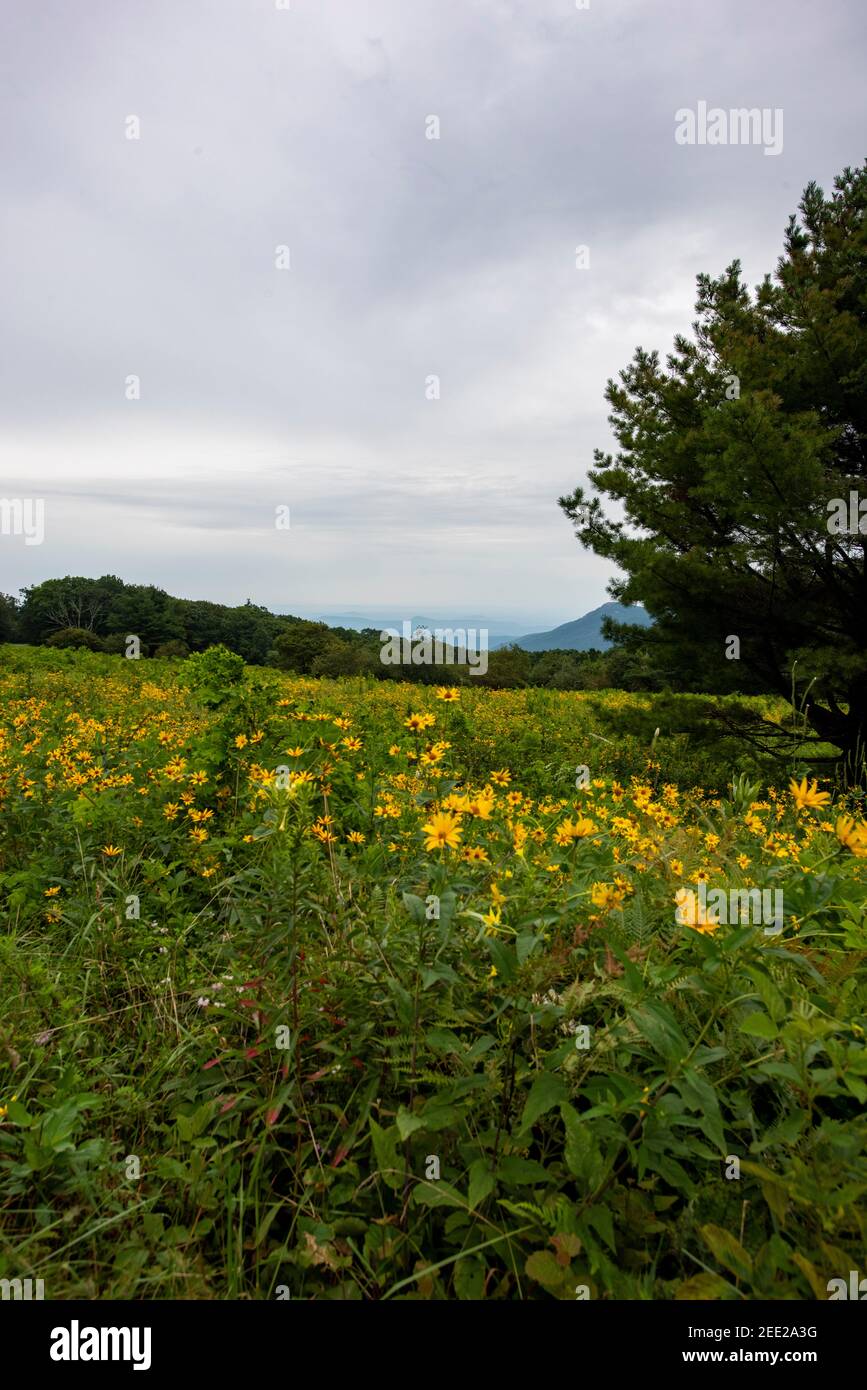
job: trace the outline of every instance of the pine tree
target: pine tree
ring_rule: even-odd
[[[643,602],[656,624],[640,635],[665,670],[679,672],[685,683],[790,694],[793,686],[815,736],[860,759],[867,744],[867,232],[867,164],[839,175],[829,199],[811,182],[789,224],[777,270],[750,294],[735,260],[718,280],[700,274],[693,337],[678,336],[663,369],[658,354],[638,348],[631,363],[605,391],[619,450],[615,457],[596,449],[589,477],[598,495],[587,501],[581,488],[559,501],[583,544],[617,564],[624,575],[609,590],[621,602]],[[602,495],[620,504],[623,518],[605,517]]]

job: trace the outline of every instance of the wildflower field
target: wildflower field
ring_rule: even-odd
[[[419,687],[352,678],[317,681],[250,667],[222,648],[176,662],[7,646],[0,650],[0,1277],[43,1278],[47,1298],[444,1299],[827,1299],[828,1281],[862,1267],[867,1234],[867,918],[867,828],[856,796],[841,801],[799,767],[766,786],[726,754],[713,760],[663,729],[655,741],[611,730],[654,708],[654,695]],[[714,889],[781,893],[784,913],[774,928],[709,908]]]

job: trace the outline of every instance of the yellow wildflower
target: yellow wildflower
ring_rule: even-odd
[[[841,844],[847,847],[857,857],[867,857],[867,822],[862,821],[857,824],[852,817],[839,817],[836,823],[836,835]]]
[[[797,783],[794,779],[790,781],[789,789],[798,810],[806,808],[819,808],[827,804],[830,800],[830,792],[819,792],[817,780],[813,779],[809,786],[805,775],[801,783]]]
[[[422,830],[426,834],[425,847],[428,850],[447,848],[458,848],[462,832],[459,817],[453,813],[439,811],[435,813],[429,821],[423,825]]]
[[[713,912],[704,907],[694,891],[690,889],[680,888],[675,896],[677,910],[676,915],[678,921],[703,933],[709,933],[714,931],[721,925]]]

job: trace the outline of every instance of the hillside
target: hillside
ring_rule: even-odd
[[[494,644],[499,647],[513,643],[530,652],[553,650],[607,650],[612,644],[601,636],[602,621],[609,617],[619,622],[645,626],[650,625],[651,620],[645,610],[638,606],[628,607],[616,602],[608,602],[589,612],[582,617],[547,631],[530,634]]]

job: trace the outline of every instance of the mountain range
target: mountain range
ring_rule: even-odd
[[[577,619],[549,630],[501,640],[491,644],[493,648],[511,645],[516,645],[528,651],[536,652],[557,649],[574,650],[607,650],[612,644],[601,636],[602,621],[606,618],[611,618],[620,623],[647,626],[652,622],[645,609],[636,605],[628,607],[616,602],[608,602]]]
[[[343,627],[358,631],[370,628],[377,630],[391,629],[402,633],[403,622],[409,621],[412,629],[466,629],[487,631],[490,648],[517,640],[527,628],[528,618],[522,621],[511,618],[492,617],[483,613],[427,613],[404,609],[397,612],[390,608],[372,607],[341,610],[332,609],[322,610],[283,608],[276,610],[309,620],[323,622],[332,627]]]
[[[413,629],[455,629],[487,631],[490,650],[516,645],[528,651],[608,649],[612,644],[601,636],[602,621],[607,617],[623,623],[649,625],[652,621],[641,606],[628,607],[616,602],[608,602],[576,619],[544,631],[524,633],[521,624],[513,620],[495,619],[478,616],[457,618],[453,616],[433,618],[413,615],[408,618]],[[312,612],[295,613],[308,619],[317,619],[335,627],[390,629],[400,632],[407,615],[396,616],[384,609],[372,609],[316,614]]]

